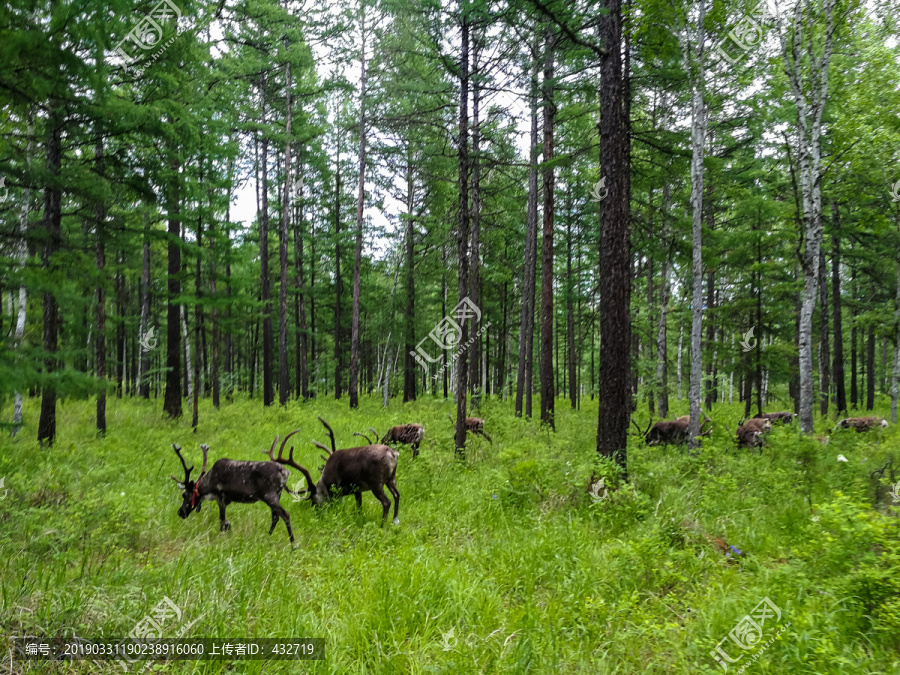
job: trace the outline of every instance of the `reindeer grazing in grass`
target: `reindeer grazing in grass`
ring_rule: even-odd
[[[675,444],[687,444],[690,438],[689,431],[690,415],[685,415],[672,420],[660,420],[646,430],[642,431],[632,419],[632,423],[649,446]],[[712,431],[712,421],[701,408],[701,412],[705,418],[700,428],[700,436],[709,436]],[[704,432],[703,428],[709,423],[711,427]]]
[[[882,418],[874,417],[852,417],[843,419],[837,424],[834,430],[841,429],[855,429],[858,433],[867,432],[873,429],[883,429],[889,426],[888,422]]]
[[[492,444],[492,440],[484,431],[485,422],[483,419],[474,417],[467,417],[465,420],[465,424],[466,432],[483,436],[488,442]],[[447,416],[454,428],[456,424],[448,412]]]
[[[381,437],[380,444],[392,445],[397,444],[402,444],[411,446],[413,451],[413,458],[417,457],[419,453],[418,448],[424,437],[425,428],[419,424],[412,423],[401,425],[391,427],[383,437]],[[370,445],[373,441],[367,436],[358,432],[354,432],[353,436],[359,436],[365,439]],[[378,439],[378,434],[374,428],[369,427],[369,430],[374,434],[374,438]]]
[[[750,448],[761,447],[764,445],[764,441],[763,436],[772,430],[772,423],[770,419],[766,418],[752,418],[745,421],[743,420],[739,422],[737,430],[737,437],[738,447]]]
[[[268,505],[272,514],[272,522],[269,534],[273,533],[279,518],[283,519],[292,544],[294,540],[289,515],[280,503],[280,496],[287,483],[290,472],[281,465],[265,461],[238,461],[224,458],[217,460],[210,471],[206,471],[209,447],[202,444],[203,462],[200,475],[196,482],[189,479],[194,466],[188,467],[181,453],[181,448],[173,443],[172,447],[179,458],[185,472],[184,482],[180,481],[174,476],[170,476],[183,491],[183,503],[178,512],[180,518],[185,519],[194,511],[199,512],[203,501],[214,500],[218,503],[220,518],[220,531],[225,532],[231,527],[226,518],[226,506],[231,503],[252,503],[260,500]],[[282,445],[282,451],[287,440],[299,430],[295,430],[286,436]],[[276,435],[270,454],[278,440]]]
[[[331,450],[316,441],[313,445],[329,453],[319,481],[314,483],[308,470],[294,461],[292,446],[287,459],[283,458],[283,442],[277,458],[273,456],[274,444],[269,451],[270,461],[293,467],[300,471],[306,479],[308,488],[300,492],[307,492],[311,504],[317,507],[330,501],[336,496],[354,495],[358,508],[362,507],[362,492],[371,491],[383,506],[383,522],[387,519],[391,503],[384,491],[385,484],[394,498],[394,524],[399,524],[398,514],[400,497],[396,484],[396,470],[399,453],[394,449],[382,444],[372,444],[360,447],[336,450],[333,429],[319,416],[319,421],[324,425],[331,440]]]
[[[778,411],[780,412],[766,413],[761,413],[756,415],[751,419],[767,419],[774,423],[779,422],[783,424],[791,424],[797,416],[796,414],[788,411]]]

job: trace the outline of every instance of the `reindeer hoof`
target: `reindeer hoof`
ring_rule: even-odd
[[[230,528],[230,522],[226,521],[223,521],[221,525],[220,531],[223,532],[227,532]]]
[[[399,518],[396,518],[396,516],[393,520],[393,524],[395,525],[399,525],[400,523]]]

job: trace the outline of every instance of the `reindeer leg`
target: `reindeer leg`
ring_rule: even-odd
[[[226,504],[223,498],[218,498],[217,501],[219,507],[220,521],[220,532],[227,532],[230,528],[230,524],[226,518]]]
[[[394,498],[394,515],[393,524],[398,525],[399,521],[398,515],[400,494],[396,486],[396,480],[393,476],[387,484],[389,490]]]
[[[290,521],[290,517],[286,510],[279,504],[278,505],[279,515],[284,522],[286,526],[290,539],[290,543],[294,543],[294,537]]]
[[[272,520],[271,527],[269,533],[270,537],[275,529],[279,519],[279,515],[276,511],[276,506],[270,506],[271,510],[271,514]]]
[[[418,448],[419,444],[418,442],[417,442],[412,445],[413,455],[414,460],[417,456],[418,456],[419,452]]]
[[[482,430],[476,430],[474,433],[481,435],[490,443],[492,444],[492,441],[490,437]]]
[[[373,494],[381,503],[383,507],[383,514],[382,525],[387,519],[391,504],[390,499],[384,494],[383,485],[373,485],[371,490]]]
[[[360,491],[357,491],[353,493],[357,504],[358,509],[362,509],[362,496]]]

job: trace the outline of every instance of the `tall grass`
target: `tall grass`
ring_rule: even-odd
[[[556,434],[514,417],[510,405],[488,400],[478,409],[494,442],[471,436],[465,460],[453,457],[452,403],[430,399],[382,409],[379,400],[362,398],[360,411],[330,400],[263,409],[258,401],[241,400],[217,410],[201,402],[199,432],[193,435],[187,419],[164,421],[157,402],[109,400],[109,434],[99,439],[93,428],[94,401],[68,401],[59,406],[59,438],[51,450],[36,446],[37,402],[28,401],[25,426],[15,439],[0,438],[0,474],[9,493],[0,502],[0,632],[92,637],[123,637],[166,595],[183,610],[183,623],[196,622],[187,637],[320,637],[326,640],[327,659],[318,662],[174,661],[156,667],[167,673],[721,673],[709,652],[766,596],[792,625],[746,671],[754,673],[899,673],[900,664],[900,527],[884,483],[871,473],[898,455],[898,432],[835,435],[827,446],[801,437],[795,428],[775,428],[762,455],[735,450],[732,436],[740,410],[720,405],[713,413],[717,429],[696,455],[679,448],[648,448],[632,437],[629,449],[630,484],[619,484],[610,465],[595,457],[596,404],[574,413],[560,401]],[[295,455],[318,477],[319,453],[309,440],[325,440],[317,415],[331,422],[341,447],[359,444],[351,432],[416,421],[427,431],[418,460],[402,447],[398,474],[401,525],[380,527],[381,505],[367,492],[361,513],[349,498],[317,511],[283,493],[298,543],[291,547],[283,523],[269,537],[270,513],[262,503],[228,506],[231,531],[221,535],[214,502],[184,521],[176,516],[181,496],[168,476],[181,470],[170,444],[176,441],[199,470],[201,442],[211,445],[211,458],[260,459],[274,437],[298,427]],[[616,489],[597,502],[586,491],[592,470]],[[58,672],[102,672],[84,661],[56,666]],[[741,551],[725,557],[714,541],[718,537]],[[733,658],[743,652],[727,640],[723,646]],[[731,672],[751,659],[748,651]]]

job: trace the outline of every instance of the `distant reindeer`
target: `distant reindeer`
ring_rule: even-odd
[[[424,437],[425,428],[419,424],[412,423],[391,427],[381,439],[379,443],[389,445],[398,444],[411,445],[413,452],[413,458],[417,457],[419,453],[418,448]],[[355,431],[353,435],[363,437],[372,445],[372,440],[364,434]],[[374,438],[378,439],[378,434],[374,428],[369,427],[369,430],[374,434]]]
[[[858,433],[867,432],[875,428],[879,428],[883,429],[889,426],[888,422],[882,418],[874,417],[853,417],[843,419],[837,424],[834,430],[841,428],[847,429],[851,428],[855,429]]]
[[[690,438],[689,433],[690,415],[685,415],[672,420],[661,420],[652,425],[648,424],[648,429],[642,431],[632,419],[632,423],[648,445],[687,444]],[[709,436],[712,431],[712,421],[701,408],[701,413],[706,418],[700,426],[700,436]],[[705,431],[702,430],[709,422],[710,428]]]
[[[766,413],[761,413],[756,415],[751,419],[767,419],[774,423],[779,422],[783,424],[791,424],[797,416],[796,414],[788,411],[778,411],[780,412]]]
[[[355,498],[359,509],[362,505],[362,492],[371,491],[383,506],[383,522],[387,519],[391,503],[384,491],[385,484],[394,498],[394,524],[399,524],[398,514],[400,497],[396,484],[396,469],[399,452],[383,444],[372,444],[360,447],[336,450],[333,429],[319,416],[319,421],[324,425],[331,439],[331,450],[314,440],[315,445],[329,453],[319,481],[315,483],[307,469],[294,461],[292,446],[287,459],[282,457],[283,443],[277,457],[273,457],[274,443],[268,454],[272,462],[293,467],[300,471],[306,479],[308,488],[300,492],[307,492],[311,504],[317,507],[335,498],[352,494]]]
[[[218,503],[220,518],[220,531],[225,532],[231,527],[226,518],[226,506],[231,503],[251,503],[262,500],[271,509],[272,522],[269,534],[273,533],[279,518],[284,520],[291,542],[295,542],[289,515],[280,504],[280,496],[287,483],[290,472],[282,466],[265,461],[238,461],[224,458],[217,460],[210,471],[206,471],[209,447],[202,444],[203,462],[200,475],[196,482],[189,479],[194,466],[188,467],[181,453],[181,448],[173,443],[172,447],[179,458],[185,472],[184,482],[180,481],[174,476],[170,476],[183,491],[183,503],[178,512],[180,518],[185,519],[194,511],[199,512],[203,501],[214,500]],[[285,437],[282,448],[289,438],[300,430],[295,430]],[[271,453],[278,439],[277,435],[273,443]]]
[[[749,448],[762,447],[764,444],[763,435],[772,430],[772,423],[770,419],[752,418],[748,420],[739,422],[737,432],[737,437],[738,447]]]
[[[467,417],[465,420],[465,424],[466,432],[483,436],[488,442],[492,444],[492,440],[484,431],[485,422],[483,419],[474,417]],[[455,423],[449,413],[446,415],[455,429]]]

